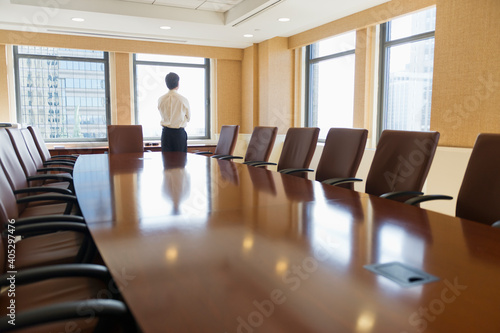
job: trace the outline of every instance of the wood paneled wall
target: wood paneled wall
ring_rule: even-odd
[[[438,0],[435,41],[434,68],[434,77],[431,118],[431,129],[441,132],[440,146],[472,147],[478,134],[484,132],[500,133],[500,0]]]
[[[285,133],[287,129],[294,125],[294,114],[293,110],[294,94],[294,54],[293,50],[288,49],[288,38],[277,37],[259,44],[258,56],[259,104],[259,125],[266,126],[277,126],[280,134]]]

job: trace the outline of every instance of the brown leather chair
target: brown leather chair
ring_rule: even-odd
[[[108,125],[109,154],[126,153],[140,153],[144,152],[143,134],[142,129],[142,125]]]
[[[365,192],[370,194],[384,197],[390,199],[403,202],[413,196],[420,194],[431,166],[440,136],[438,132],[428,132],[384,130],[381,135],[375,153],[366,181],[366,185]]]
[[[39,152],[35,141],[31,133],[28,128],[22,128],[18,131],[20,131],[24,140],[28,150],[37,168],[42,168],[44,167],[57,165],[61,167],[69,168],[66,170],[71,170],[70,174],[75,164],[76,158],[74,160],[64,159],[52,159],[48,161],[44,162]]]
[[[219,138],[216,148],[211,157],[218,158],[226,156],[230,156],[233,154],[236,144],[239,131],[239,125],[222,125]],[[196,152],[196,154],[207,155],[211,155],[211,152]]]
[[[94,250],[91,246],[91,240],[82,217],[62,215],[48,215],[59,213],[54,211],[54,205],[48,205],[32,207],[21,206],[19,203],[28,198],[15,199],[1,162],[0,165],[0,234],[11,219],[15,220],[15,231],[26,237],[16,243],[16,268],[33,267],[41,265],[74,262],[88,262],[92,260],[94,255]],[[42,200],[53,200],[56,196],[35,196]],[[23,229],[27,229],[25,234],[21,234]],[[38,233],[45,233],[39,236]]]
[[[6,129],[0,129],[0,166],[1,164],[0,172],[7,181],[8,187],[2,188],[2,191],[11,191],[18,199],[19,212],[23,212],[23,216],[29,216],[55,214],[70,213],[74,203],[76,203],[76,197],[72,196],[70,190],[56,186],[35,186],[34,182],[40,182],[48,180],[63,181],[72,181],[72,178],[62,175],[51,174],[26,176],[15,151],[12,142]],[[39,203],[44,201],[38,200],[39,196],[33,195],[40,193],[51,193],[51,196],[57,196],[59,202],[66,202],[66,204],[50,205],[42,205],[45,207],[32,207],[26,209],[27,204]],[[29,197],[24,197],[28,194],[32,195]]]
[[[24,131],[27,135],[28,139],[32,139],[27,129],[21,129],[13,128],[11,129],[6,129],[11,140],[11,143],[16,153],[23,170],[27,178],[30,179],[42,173],[51,172],[52,176],[51,179],[45,179],[45,182],[50,182],[49,186],[56,186],[62,188],[72,188],[72,176],[73,168],[66,166],[51,166],[45,167],[42,160],[36,154],[34,159],[33,155],[28,148],[28,144],[25,139],[25,136],[21,133]],[[56,175],[67,181],[56,183],[54,183],[52,178],[56,176]],[[53,172],[62,172],[64,173],[54,174]],[[42,184],[42,179],[40,179],[39,184]]]
[[[57,265],[18,270],[15,277],[15,297],[9,297],[7,291],[0,298],[0,332],[16,331],[27,333],[63,332],[67,330],[69,320],[72,325],[72,331],[87,332],[93,332],[98,325],[104,332],[121,331],[116,325],[122,320],[131,327],[135,326],[124,303],[113,299],[104,299],[110,296],[118,298],[116,294],[117,289],[110,283],[111,279],[108,271],[105,267],[97,265],[85,265],[74,264],[70,265]],[[5,274],[8,261],[4,245],[5,240],[0,239],[0,288],[9,288],[12,282],[8,279],[12,274]],[[8,316],[11,299],[15,299],[15,325],[8,323],[12,318]],[[20,254],[16,253],[16,266]]]
[[[287,132],[280,157],[277,166],[277,170],[282,173],[289,174],[307,179],[307,172],[314,171],[308,168],[312,159],[316,146],[320,129],[318,128],[308,127],[306,128],[289,128]],[[260,163],[250,163],[252,166],[275,165],[275,163],[265,162]]]
[[[33,126],[26,126],[32,136],[38,151],[40,157],[45,164],[51,161],[57,161],[62,160],[66,162],[74,162],[78,156],[72,155],[59,155],[52,157],[48,148],[46,145],[42,135],[38,128]]]
[[[331,128],[328,133],[325,142],[322,154],[317,167],[315,180],[330,184],[334,184],[341,187],[347,188],[353,190],[353,182],[343,183],[336,183],[337,179],[351,178],[355,176],[364,153],[368,134],[368,130],[364,129],[338,128]]]
[[[500,196],[500,134],[479,134],[474,145],[458,195],[456,207],[456,215],[457,217],[476,221],[485,224],[500,227],[500,206],[497,201]],[[407,203],[414,204],[430,200],[441,199],[451,199],[452,197],[441,195],[426,195],[407,201]]]
[[[277,135],[277,127],[273,127],[255,126],[250,139],[244,159],[244,163],[248,164],[250,162],[267,162],[272,151],[273,146]],[[219,158],[224,160],[235,159],[240,159],[243,157],[235,156],[226,156]]]

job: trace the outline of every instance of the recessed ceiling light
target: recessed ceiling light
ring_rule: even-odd
[[[79,22],[83,22],[86,20],[83,18],[75,17],[71,19],[73,20],[71,21]]]
[[[245,38],[250,38],[255,37],[251,34],[247,34],[243,35]]]
[[[165,30],[169,30],[172,28],[169,26],[161,26],[160,29]]]
[[[290,18],[282,17],[284,18],[279,18],[278,21],[281,22],[289,22],[290,20]]]

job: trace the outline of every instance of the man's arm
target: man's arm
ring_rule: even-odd
[[[186,110],[186,118],[189,123],[191,116],[190,106],[189,103],[186,98],[185,104]]]

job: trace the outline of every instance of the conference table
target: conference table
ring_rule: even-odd
[[[83,155],[78,158],[74,171],[74,184],[80,207],[102,259],[109,269],[139,327],[144,332],[236,332],[241,333],[264,332],[379,332],[383,333],[440,332],[500,332],[500,230],[475,222],[464,220],[362,193],[235,162],[176,152],[154,153]],[[364,267],[372,264],[395,265],[396,271],[408,269],[435,277],[426,283],[411,277],[407,286]]]

